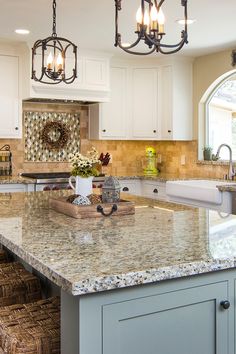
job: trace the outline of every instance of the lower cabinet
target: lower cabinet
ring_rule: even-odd
[[[119,180],[119,181],[121,188],[121,192],[123,193],[127,193],[139,196],[156,199],[161,200],[166,200],[166,184],[165,182],[153,181],[137,179],[129,179],[127,180]]]
[[[190,276],[122,289],[118,289],[76,298],[62,291],[62,306],[63,310],[62,323],[62,332],[69,335],[72,348],[70,352],[74,354],[196,354],[236,354],[236,269],[220,271],[194,276]],[[72,336],[68,329],[68,325],[71,321],[75,330]],[[62,354],[67,353],[68,347],[66,342],[65,349]],[[75,313],[79,314],[79,323],[76,318]]]
[[[223,299],[227,299],[227,283],[224,282],[200,287],[182,290],[109,305],[103,307],[103,354],[191,354],[227,354],[227,349],[228,319],[227,310],[223,310],[220,303]]]

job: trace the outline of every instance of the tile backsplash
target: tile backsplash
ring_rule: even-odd
[[[227,166],[219,165],[203,165],[197,163],[197,141],[153,141],[92,141],[88,140],[88,108],[85,106],[80,106],[72,104],[54,104],[34,103],[28,102],[23,104],[23,114],[26,112],[53,112],[60,113],[75,114],[80,116],[80,136],[81,152],[86,153],[92,146],[96,147],[98,151],[104,153],[109,152],[112,156],[112,163],[107,167],[107,172],[114,175],[139,175],[143,173],[143,163],[145,159],[145,148],[148,146],[153,146],[161,159],[161,163],[157,165],[163,173],[187,177],[201,177],[222,178],[227,172]],[[24,139],[0,139],[0,147],[6,143],[10,144],[13,157],[13,174],[16,175],[21,172],[45,172],[66,171],[70,170],[70,166],[68,162],[33,162],[25,161],[24,143]],[[181,162],[185,162],[184,166]]]

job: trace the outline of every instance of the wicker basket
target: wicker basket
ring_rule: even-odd
[[[58,297],[55,297],[50,299],[38,301],[34,303],[22,305],[15,305],[1,308],[0,325],[0,344],[2,351],[0,354],[60,354],[60,301]]]
[[[41,288],[40,283],[37,277],[26,271],[22,264],[17,262],[10,263],[0,264],[0,306],[6,306],[16,304],[28,303],[36,301],[41,299]]]

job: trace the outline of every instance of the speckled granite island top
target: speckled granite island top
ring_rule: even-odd
[[[217,212],[167,203],[136,197],[127,197],[136,202],[136,214],[130,216],[79,220],[68,217],[48,208],[48,199],[50,195],[55,196],[66,192],[40,192],[36,193],[0,194],[0,242],[48,278],[68,292],[74,295],[79,295],[132,286],[235,267],[236,257],[236,216],[221,217]]]

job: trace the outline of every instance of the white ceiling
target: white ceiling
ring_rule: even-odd
[[[117,55],[123,54],[120,49],[114,48],[114,0],[57,0],[57,33],[73,41],[78,45],[80,49],[89,49],[110,52]],[[197,20],[193,25],[189,26],[189,44],[181,52],[181,54],[193,56],[199,56],[205,54],[222,50],[228,48],[236,47],[236,24],[235,20],[236,8],[236,0],[188,0],[189,18],[193,18]],[[30,47],[36,39],[45,38],[51,34],[52,10],[52,0],[0,0],[0,38],[23,41],[27,40]],[[165,29],[168,34],[168,42],[174,41],[178,41],[181,29],[181,26],[174,21],[182,17],[182,8],[180,0],[166,0],[163,7],[166,18],[166,25]],[[140,0],[122,0],[123,9],[122,16],[122,34],[127,33],[126,38],[123,34],[123,42],[130,42],[134,37],[132,33],[135,28],[135,13],[140,4]],[[26,37],[21,36],[14,33],[15,28],[26,28],[31,31],[30,35]]]

